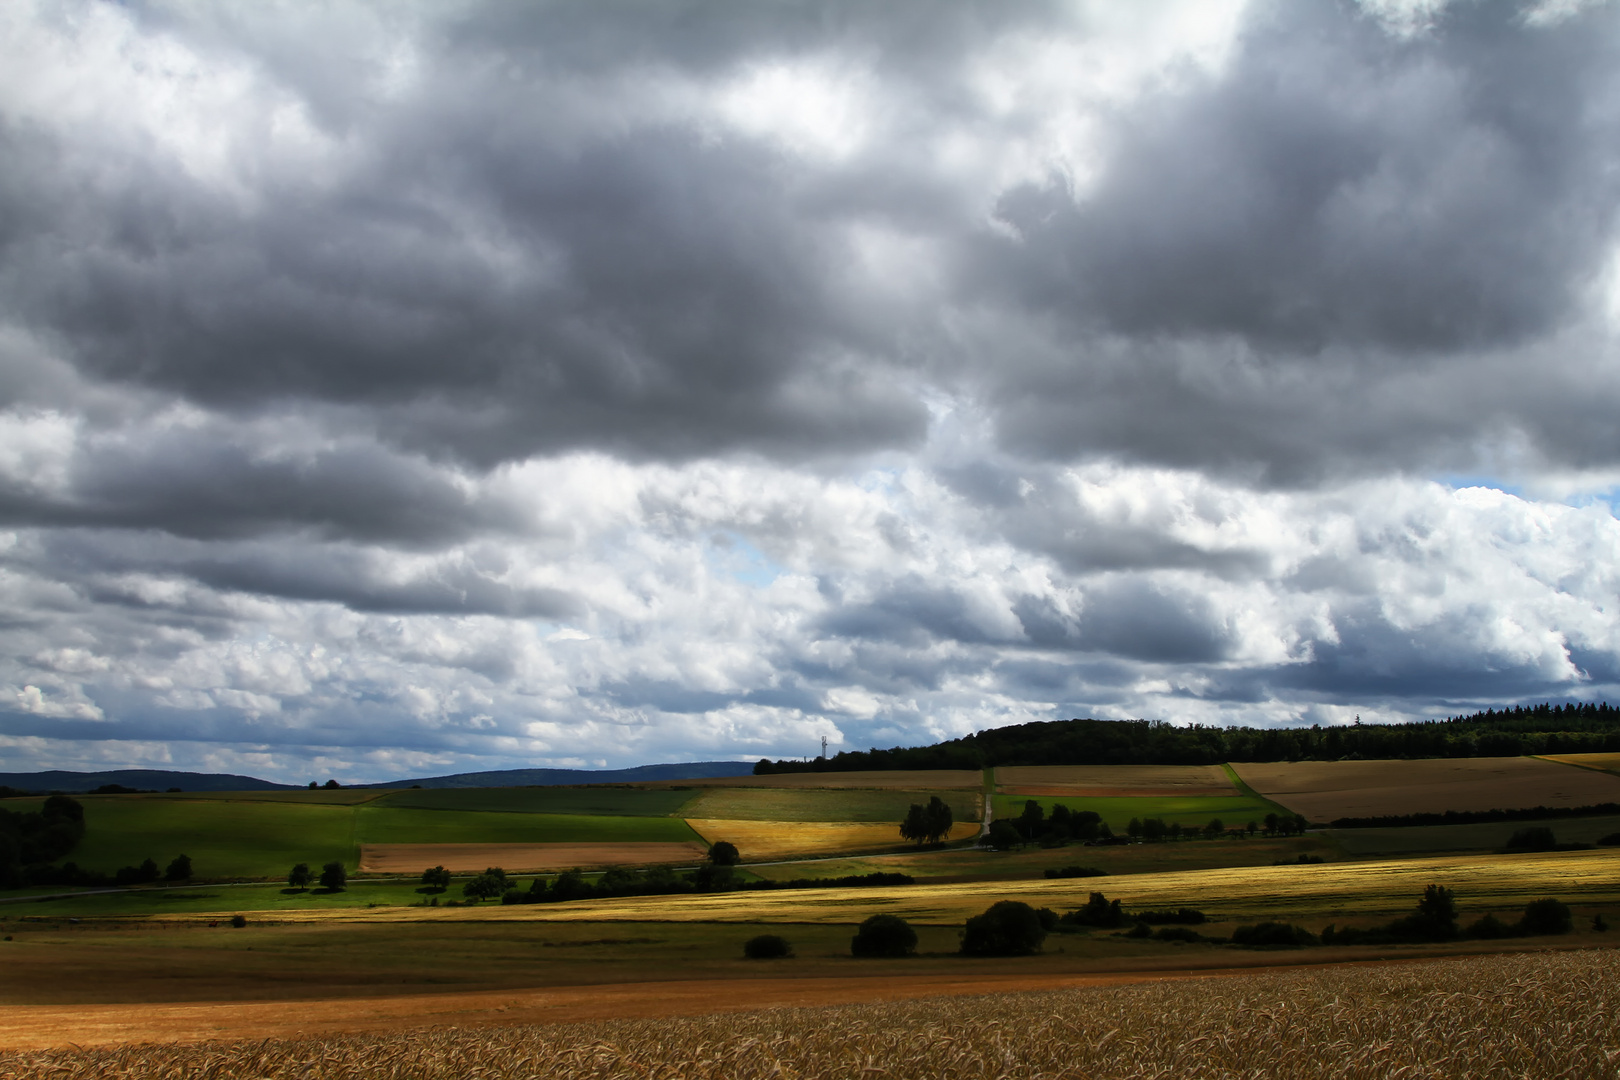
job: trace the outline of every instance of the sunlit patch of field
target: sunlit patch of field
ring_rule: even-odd
[[[980,790],[984,774],[978,770],[901,770],[895,771],[816,772],[759,775],[691,780],[638,782],[635,786],[653,788],[681,786],[709,788],[856,789],[925,791],[951,789]]]
[[[1240,778],[1261,794],[1314,821],[1326,822],[1338,818],[1538,807],[1572,807],[1620,801],[1620,777],[1530,757],[1255,763],[1233,763]]]
[[[707,848],[695,842],[597,842],[587,843],[489,844],[366,844],[361,847],[360,869],[368,872],[416,874],[429,867],[442,866],[453,872],[477,872],[489,867],[499,867],[512,872],[550,871],[625,866],[692,863],[703,858]]]
[[[1537,755],[1545,760],[1610,772],[1620,773],[1620,753],[1578,753],[1576,754],[1548,755]]]
[[[22,1052],[0,1055],[2,1080],[90,1076],[121,1080],[150,1077],[254,1076],[268,1080],[345,1080],[383,1076],[421,1080],[473,1076],[542,1076],[566,1080],[618,1080],[631,1077],[838,1078],[872,1075],[908,1080],[1061,1077],[1137,1078],[1188,1077],[1264,1080],[1521,1077],[1613,1077],[1620,1052],[1620,967],[1607,951],[1475,957],[1408,964],[1262,972],[1228,977],[691,1017],[499,1028],[447,1028],[319,1038]]]
[[[1221,920],[1276,919],[1317,922],[1356,917],[1407,913],[1428,884],[1441,884],[1454,890],[1462,913],[1517,907],[1549,895],[1574,905],[1613,905],[1620,916],[1620,851],[1601,849],[1594,851],[1499,855],[1460,855],[1379,861],[1193,870],[1102,878],[978,881],[872,888],[840,888],[636,897],[530,906],[435,910],[434,918],[805,923],[855,923],[883,911],[932,925],[959,925],[997,900],[1012,899],[1061,911],[1081,905],[1091,890],[1101,890],[1130,908],[1196,907]],[[379,908],[283,913],[281,919],[393,920],[421,918],[420,910]]]
[[[1018,766],[1000,767],[995,770],[997,789],[1004,794],[1019,795],[1085,796],[1178,795],[1229,796],[1239,794],[1223,768],[1215,766]]]
[[[899,822],[805,822],[734,819],[688,819],[688,824],[709,843],[728,841],[736,846],[744,863],[807,856],[828,855],[893,848],[906,842],[899,836]],[[949,835],[952,840],[971,838],[979,832],[980,824],[976,821],[957,821]]]
[[[689,819],[749,820],[791,822],[883,822],[897,829],[912,804],[926,804],[931,796],[937,795],[950,805],[958,821],[978,821],[981,815],[981,796],[976,793],[949,790],[769,789],[732,789],[705,790],[686,806],[684,816]]]

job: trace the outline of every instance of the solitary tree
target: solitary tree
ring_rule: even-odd
[[[1008,956],[1032,954],[1039,951],[1046,934],[1038,913],[1028,904],[1011,900],[997,902],[983,913],[968,920],[963,933],[960,951],[966,956]]]
[[[740,861],[740,854],[738,850],[732,843],[725,841],[718,841],[709,847],[708,858],[713,865],[720,866],[734,866]]]
[[[924,821],[927,841],[932,844],[942,842],[949,834],[954,823],[952,811],[948,803],[936,795],[931,797],[924,811]]]
[[[902,838],[916,843],[920,847],[927,839],[927,825],[924,806],[920,804],[911,804],[905,818],[900,825],[899,831]]]
[[[313,880],[313,876],[310,867],[304,863],[298,863],[290,870],[287,881],[290,887],[296,889],[307,889]]]
[[[321,887],[330,891],[344,891],[346,887],[346,870],[341,862],[335,861],[324,864],[318,881]]]
[[[450,872],[442,866],[437,866],[424,870],[421,879],[421,885],[442,891],[448,888],[451,877]]]

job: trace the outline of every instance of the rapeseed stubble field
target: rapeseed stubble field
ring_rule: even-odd
[[[391,1035],[0,1054],[0,1080],[263,1078],[267,1080],[435,1080],[466,1077],[558,1080],[836,1078],[1094,1080],[1310,1080],[1340,1078],[1615,1077],[1620,1070],[1620,967],[1609,949],[1285,971],[1118,986],[674,1019],[526,1027],[409,1031]]]

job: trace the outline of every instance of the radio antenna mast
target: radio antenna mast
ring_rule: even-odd
[[[828,739],[824,734],[820,739],[821,745],[821,756],[824,760],[826,757]]]

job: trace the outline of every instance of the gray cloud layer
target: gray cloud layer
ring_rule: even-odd
[[[1496,700],[1603,694],[1616,680],[1615,519],[1601,499],[1620,479],[1616,207],[1620,9],[1457,3],[1439,9],[1259,2],[1245,5],[552,4],[196,10],[168,4],[18,6],[0,18],[0,721],[0,746],[15,766],[164,762],[274,774],[396,775],[426,768],[804,752],[823,732],[846,745],[928,739],[998,723],[1079,714],[1261,723],[1434,714]]]

